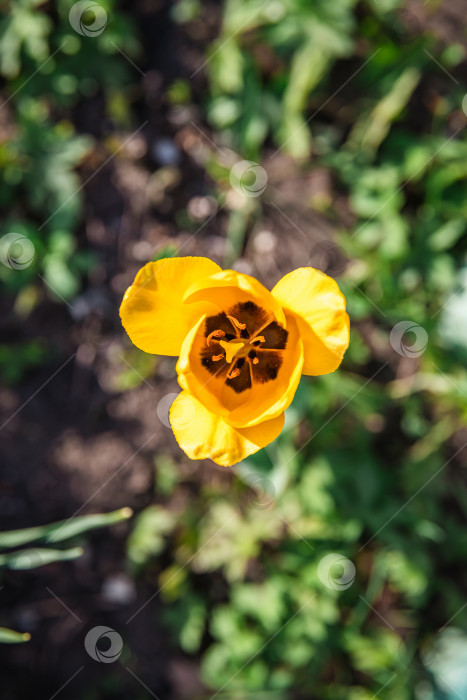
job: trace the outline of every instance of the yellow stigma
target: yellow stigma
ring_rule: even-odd
[[[243,348],[245,344],[245,341],[238,340],[234,339],[235,340],[228,341],[220,340],[219,343],[225,351],[226,357],[226,362],[231,363],[233,359]]]

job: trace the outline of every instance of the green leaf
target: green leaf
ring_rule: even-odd
[[[312,38],[295,53],[291,68],[288,85],[284,95],[284,110],[283,121],[279,131],[279,136],[283,147],[296,158],[303,158],[308,156],[311,145],[311,136],[306,122],[302,115],[305,108],[308,96],[321,79],[329,65],[331,60],[329,53],[323,46],[319,45]]]
[[[12,644],[23,643],[29,641],[31,637],[29,633],[20,633],[16,631],[6,628],[0,626],[0,643]]]
[[[368,148],[372,152],[377,150],[388,134],[392,122],[396,120],[409,101],[421,78],[421,72],[412,66],[404,70],[397,78],[392,87],[376,104],[369,114],[359,119],[355,125],[349,138],[349,143],[354,150]]]
[[[167,258],[177,257],[178,251],[178,246],[171,244],[167,244],[159,249],[154,255],[151,259],[153,261],[157,261],[162,259]]]
[[[202,602],[193,602],[190,606],[179,636],[181,648],[188,653],[195,653],[199,650],[202,640],[202,636],[204,631],[206,619],[206,605]]]
[[[81,556],[84,550],[80,547],[76,547],[65,550],[57,550],[42,548],[26,549],[5,554],[0,555],[0,567],[4,567],[16,570],[28,570],[36,568],[59,561],[67,561],[72,560]]]
[[[138,515],[134,528],[128,540],[128,557],[131,564],[135,567],[139,567],[144,565],[153,557],[157,555],[163,550],[165,543],[165,536],[169,534],[176,524],[176,517],[171,513],[159,506],[149,506]]]
[[[46,540],[47,543],[54,543],[61,542],[84,533],[90,530],[114,524],[129,519],[133,513],[130,508],[126,507],[106,514],[100,514],[81,516],[43,526],[28,528],[20,530],[14,530],[0,533],[0,548],[10,548],[19,546],[42,540]]]

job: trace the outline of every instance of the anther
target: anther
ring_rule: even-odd
[[[250,344],[257,343],[264,343],[265,341],[265,340],[264,336],[261,335],[256,337],[250,341]]]
[[[234,326],[240,330],[242,330],[246,329],[246,324],[244,323],[239,322],[235,317],[228,315],[227,316],[227,317],[231,322]]]
[[[207,340],[207,345],[211,345],[211,339],[215,339],[224,337],[226,333],[222,330],[218,329],[219,330],[215,330],[208,335]]]
[[[224,356],[222,352],[221,354],[211,356],[213,361],[217,361],[221,360]]]
[[[227,374],[227,379],[233,379],[239,376],[241,372],[240,373],[240,369],[236,368],[231,373]]]
[[[259,363],[259,359],[258,357],[254,357],[253,360],[253,364],[255,364],[255,365]]]

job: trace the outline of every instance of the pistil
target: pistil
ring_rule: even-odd
[[[240,340],[234,340],[228,341],[220,340],[219,342],[221,346],[225,351],[226,355],[226,361],[230,364],[236,355],[244,348],[245,342]]]

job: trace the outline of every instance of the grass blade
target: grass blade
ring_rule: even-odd
[[[94,529],[114,524],[128,519],[132,516],[133,512],[130,508],[124,508],[105,514],[96,514],[77,517],[42,526],[4,532],[0,533],[0,548],[11,548],[39,541],[44,540],[48,543],[56,543],[64,541]]]

